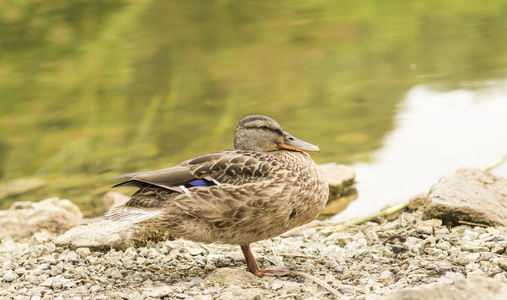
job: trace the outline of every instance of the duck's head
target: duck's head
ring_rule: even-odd
[[[251,150],[263,152],[267,152],[281,150],[289,150],[305,152],[320,152],[320,148],[316,146],[298,139],[284,131],[282,127],[274,120],[266,116],[260,115],[251,115],[240,121],[237,125],[234,137],[234,146],[236,149],[247,150]]]

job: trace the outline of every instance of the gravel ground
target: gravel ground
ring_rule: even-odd
[[[275,278],[258,278],[245,271],[244,259],[238,246],[198,244],[180,239],[161,242],[140,248],[129,248],[124,251],[94,251],[87,248],[79,248],[74,251],[56,247],[52,236],[46,233],[36,233],[29,243],[19,243],[4,237],[0,246],[0,299],[215,299],[333,299],[337,297],[313,281],[299,275]],[[461,279],[477,276],[491,278],[499,282],[507,283],[507,229],[503,227],[484,227],[463,225],[452,228],[452,233],[437,220],[422,221],[418,211],[401,213],[397,215],[341,230],[330,224],[315,222],[305,230],[300,230],[291,235],[253,244],[252,249],[261,266],[284,265],[319,278],[337,290],[341,299],[375,299],[406,288],[438,283],[448,286]]]

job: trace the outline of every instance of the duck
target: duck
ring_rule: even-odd
[[[329,189],[326,177],[320,168],[312,159],[308,153],[321,151],[319,147],[301,140],[287,133],[274,119],[261,115],[250,115],[241,120],[237,125],[234,135],[234,149],[224,150],[198,156],[171,167],[159,170],[125,174],[113,178],[125,180],[113,187],[134,187],[139,188],[125,204],[113,208],[105,214],[106,219],[124,223],[133,223],[167,232],[170,236],[182,238],[196,242],[239,245],[244,255],[248,271],[259,277],[270,276],[284,276],[291,272],[288,267],[280,267],[260,268],[250,248],[251,243],[276,237],[294,228],[308,223],[316,219],[327,203]]]

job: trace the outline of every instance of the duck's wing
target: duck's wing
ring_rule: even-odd
[[[242,184],[261,181],[266,179],[273,167],[279,164],[278,161],[271,156],[266,154],[249,151],[237,150],[224,150],[213,153],[202,155],[186,161],[173,167],[154,171],[124,174],[113,178],[120,178],[131,179],[112,187],[128,186],[132,186],[141,188],[147,185],[152,185],[164,188],[178,192],[185,192],[181,187],[205,186],[225,184],[242,185]]]

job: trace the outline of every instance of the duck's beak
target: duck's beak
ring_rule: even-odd
[[[296,138],[284,131],[283,134],[283,138],[284,138],[282,142],[278,144],[278,148],[281,149],[292,150],[304,152],[320,152],[320,148],[312,144],[303,141]]]

